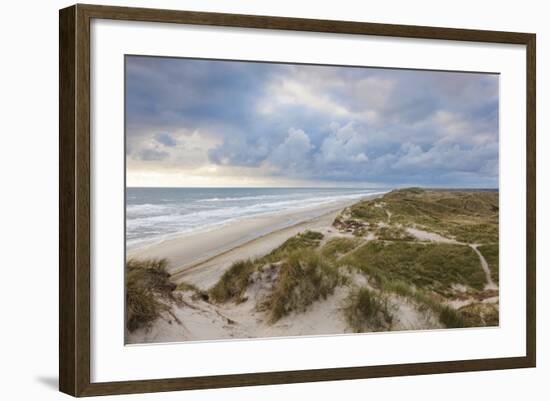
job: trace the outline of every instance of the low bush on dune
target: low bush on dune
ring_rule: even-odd
[[[242,300],[241,297],[248,285],[250,275],[252,274],[257,267],[257,264],[250,260],[243,261],[238,261],[232,264],[230,268],[225,272],[217,283],[209,291],[210,298],[217,302],[226,302],[232,300],[239,302]]]
[[[163,298],[167,300],[173,299],[172,291],[176,289],[176,285],[169,280],[170,275],[166,270],[167,261],[163,259],[136,260],[132,259],[126,262],[125,270],[126,298],[126,327],[131,332],[143,327],[147,326],[160,316],[160,313],[168,309],[167,305],[161,301]]]
[[[318,232],[308,230],[292,237],[287,240],[280,246],[261,258],[253,260],[244,260],[235,262],[222,276],[218,282],[209,291],[209,296],[216,302],[226,302],[230,301],[241,302],[243,301],[242,297],[249,283],[249,279],[252,273],[266,264],[281,262],[285,260],[292,254],[298,254],[318,247],[323,238],[323,234]]]
[[[439,319],[442,324],[447,328],[461,328],[466,327],[466,323],[460,311],[458,311],[448,306],[442,306],[439,308]]]
[[[467,327],[478,327],[499,326],[499,309],[496,304],[488,303],[474,303],[458,309]]]
[[[292,312],[302,312],[316,300],[325,299],[333,293],[334,289],[343,279],[336,267],[312,249],[307,248],[294,251],[289,255],[281,265],[278,278],[272,292],[260,306],[260,309],[268,312],[271,322],[275,322],[284,316]]]
[[[344,308],[344,314],[348,324],[355,332],[365,332],[390,330],[392,325],[393,317],[390,311],[388,299],[386,296],[364,287],[351,292],[347,299]]]

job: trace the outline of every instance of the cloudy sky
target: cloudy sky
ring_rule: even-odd
[[[126,56],[126,135],[127,185],[132,186],[393,186],[410,185],[464,187],[498,187],[498,75],[482,74],[262,63]]]

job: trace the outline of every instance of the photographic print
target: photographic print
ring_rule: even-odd
[[[125,60],[126,225],[125,230],[126,344],[324,335],[499,326],[499,75],[485,72],[463,72],[160,57],[126,55]]]

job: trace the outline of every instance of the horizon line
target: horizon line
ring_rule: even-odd
[[[307,188],[314,189],[389,189],[387,188],[396,189],[419,188],[426,189],[488,189],[499,190],[498,186],[494,187],[488,186],[433,186],[411,185],[403,185],[391,186],[379,185],[366,187],[360,186],[127,186],[125,188],[138,188],[171,189],[271,189],[275,188],[288,189],[303,189]]]

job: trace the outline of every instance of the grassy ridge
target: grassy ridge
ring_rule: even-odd
[[[462,245],[442,243],[433,243],[423,244],[419,243],[370,241],[339,261],[339,263],[356,267],[373,277],[378,283],[398,281],[421,288],[427,288],[437,291],[446,291],[454,284],[464,284],[476,289],[482,289],[485,283],[485,275],[480,268],[478,256],[470,247]]]
[[[413,226],[421,226],[428,230],[445,236],[452,237],[461,242],[472,243],[493,243],[498,242],[498,233],[499,197],[497,191],[431,191],[415,188],[393,191],[377,199],[363,201],[349,208],[351,217],[372,223],[376,222],[389,223],[388,211],[391,216],[391,223]]]

